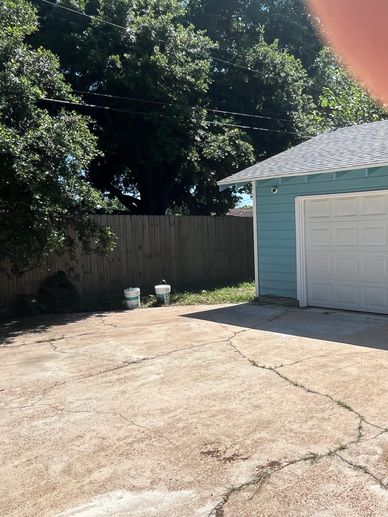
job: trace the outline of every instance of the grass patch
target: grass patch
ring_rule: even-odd
[[[221,287],[215,287],[204,289],[195,289],[179,290],[171,292],[171,305],[192,305],[203,304],[207,305],[216,304],[253,302],[255,298],[255,287],[254,282],[243,282]],[[142,306],[147,307],[156,306],[155,295],[149,295],[142,298]]]
[[[205,289],[179,289],[171,293],[171,305],[195,305],[203,304],[207,305],[218,304],[253,302],[255,298],[255,287],[254,282],[242,282],[220,287],[213,287]],[[124,298],[120,293],[115,294],[95,296],[82,299],[73,312],[113,311],[122,310],[126,309]],[[154,307],[158,306],[155,295],[148,292],[141,291],[144,293],[141,298],[141,307],[146,308]]]

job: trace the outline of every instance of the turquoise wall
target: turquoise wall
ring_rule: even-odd
[[[296,263],[295,199],[296,196],[388,189],[388,166],[378,168],[303,176],[288,178],[256,181],[257,223],[258,262],[260,290],[260,295],[273,295],[296,298],[297,294]],[[275,185],[279,191],[275,194],[270,191]]]

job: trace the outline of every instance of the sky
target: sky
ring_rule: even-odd
[[[243,194],[240,198],[240,200],[237,206],[252,205],[252,196],[248,194]]]

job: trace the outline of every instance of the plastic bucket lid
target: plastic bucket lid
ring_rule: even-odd
[[[161,285],[156,285],[155,288],[155,293],[158,294],[167,294],[171,292],[171,286],[169,285],[163,284]]]

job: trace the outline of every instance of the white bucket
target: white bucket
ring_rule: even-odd
[[[164,285],[156,285],[155,288],[155,292],[157,300],[158,303],[166,305],[170,304],[170,298],[171,286],[166,284],[162,284]]]
[[[139,307],[140,305],[140,288],[133,288],[129,288],[124,290],[124,295],[126,300],[126,304],[128,309],[135,309]]]

